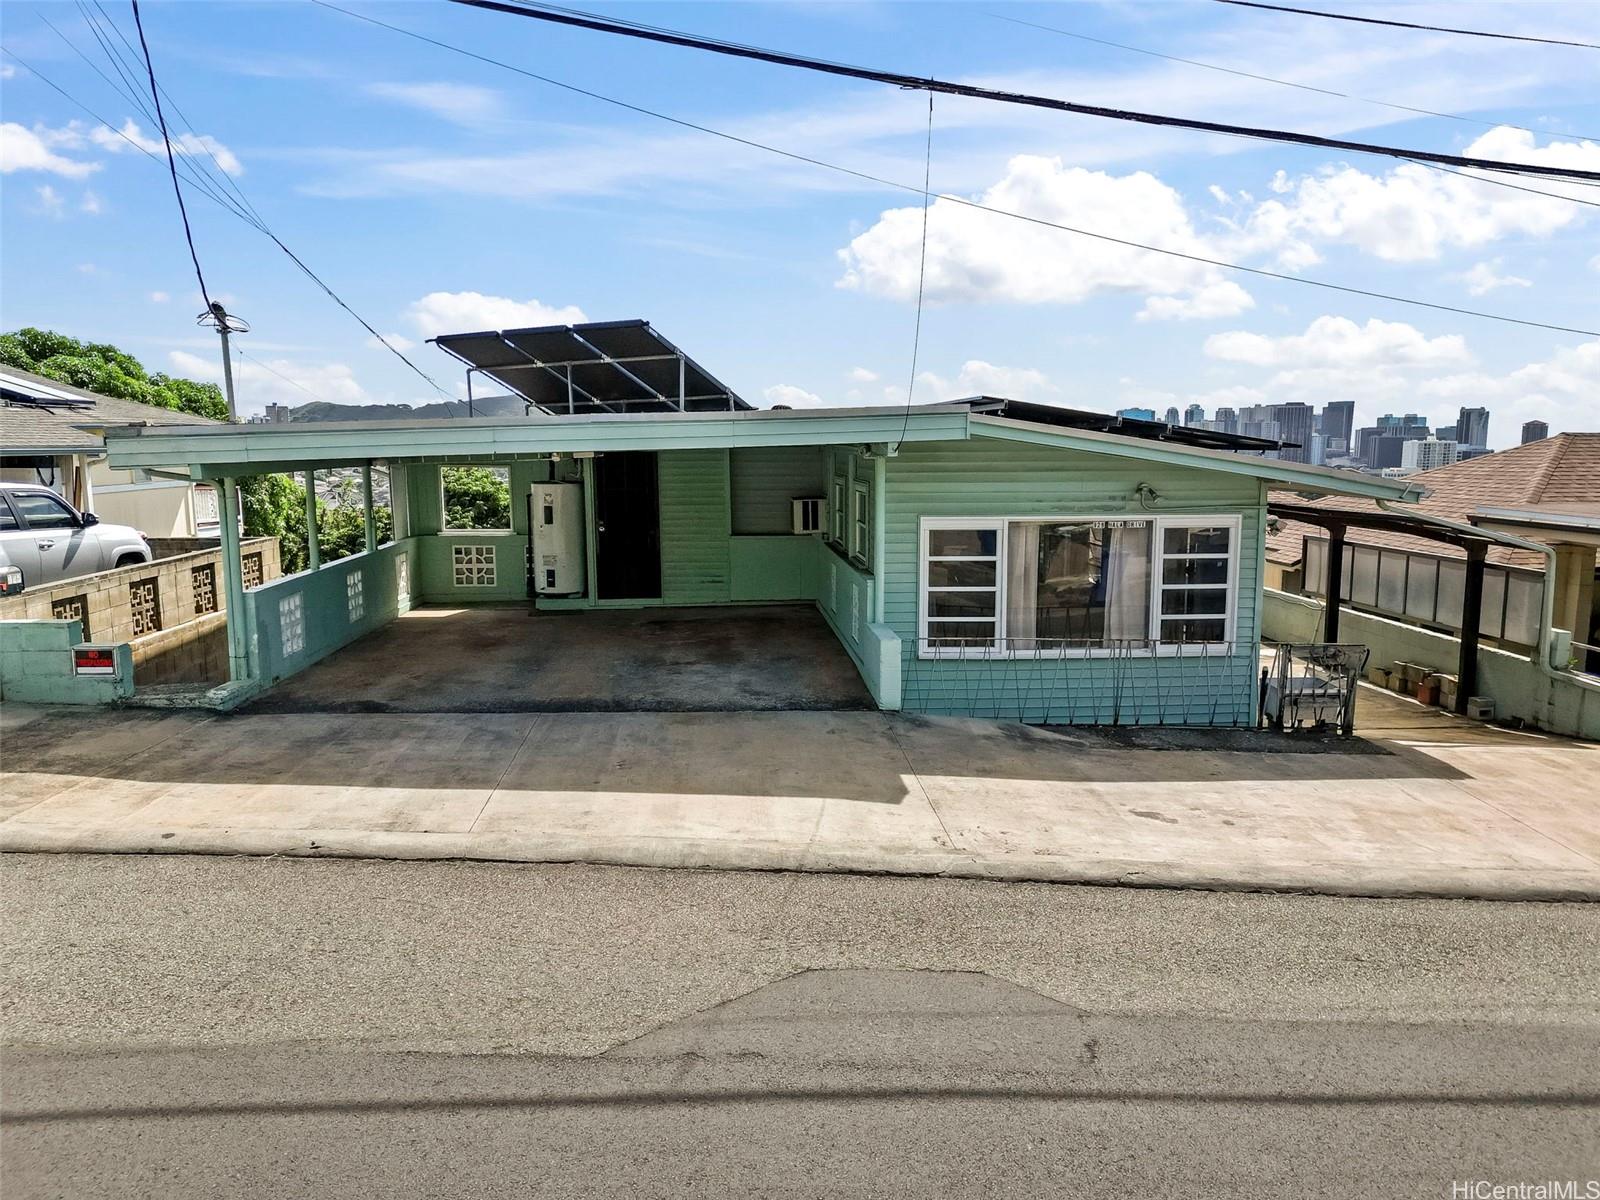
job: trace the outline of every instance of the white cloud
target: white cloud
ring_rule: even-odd
[[[15,67],[10,62],[0,62],[0,80],[10,79],[14,77],[16,73]]]
[[[47,183],[43,187],[35,188],[33,194],[39,198],[39,204],[38,211],[49,217],[54,217],[58,219],[66,214],[67,208],[66,199],[57,191]]]
[[[0,123],[0,173],[7,174],[18,171],[41,171],[60,175],[66,178],[81,179],[100,169],[100,164],[67,158],[55,153],[53,147],[61,143],[60,131],[37,128],[33,130],[12,122]]]
[[[259,362],[237,357],[233,366],[238,403],[242,412],[258,412],[269,402],[298,406],[319,399],[337,403],[360,404],[374,402],[372,398],[360,384],[348,364],[333,362],[308,364],[280,358]],[[169,361],[175,373],[187,377],[220,384],[222,380],[220,360],[215,356],[203,356],[179,350],[169,352]]]
[[[1294,270],[1319,261],[1316,243],[1346,243],[1385,260],[1403,262],[1437,259],[1446,249],[1478,247],[1508,236],[1547,236],[1583,220],[1589,211],[1559,196],[1582,194],[1579,187],[1541,178],[1526,185],[1555,196],[1496,186],[1472,175],[1448,174],[1415,164],[1403,164],[1381,176],[1350,167],[1329,167],[1293,180],[1281,172],[1271,185],[1283,198],[1264,201],[1251,214],[1240,231],[1239,247],[1246,251],[1272,251],[1281,265]],[[1466,147],[1466,156],[1600,171],[1600,142],[1552,142],[1540,147],[1532,133],[1498,126]]]
[[[1472,357],[1460,335],[1443,335],[1430,339],[1410,324],[1369,319],[1363,327],[1344,317],[1322,316],[1312,321],[1303,334],[1275,337],[1244,331],[1233,331],[1211,335],[1204,343],[1205,356],[1225,361],[1300,370],[1307,368],[1432,367],[1470,363]]]
[[[369,94],[427,112],[442,119],[463,124],[471,124],[500,116],[503,107],[500,94],[492,89],[478,86],[443,82],[417,83],[380,82],[367,85],[366,90]]]
[[[1521,277],[1500,274],[1498,269],[1500,260],[1496,259],[1492,262],[1479,262],[1459,277],[1467,284],[1470,293],[1475,296],[1483,295],[1501,287],[1532,287],[1532,281]]]
[[[243,175],[244,168],[234,153],[217,139],[211,136],[187,132],[171,136],[171,143],[174,154],[180,156],[213,158],[220,169],[230,176]],[[129,118],[124,121],[119,133],[98,125],[87,135],[94,144],[107,151],[118,153],[137,147],[153,154],[166,155],[163,143],[159,137],[146,136],[136,122]]]
[[[1137,316],[1137,320],[1166,319],[1188,320],[1199,319],[1215,319],[1234,316],[1254,307],[1254,299],[1241,287],[1230,280],[1220,280],[1185,296],[1149,296]]]
[[[376,337],[368,338],[365,344],[370,348],[381,350],[385,350],[385,341],[394,349],[403,352],[411,349],[417,344],[414,340],[397,333],[385,333],[382,340]]]
[[[876,382],[880,377],[878,373],[863,367],[855,367],[849,372],[848,377],[851,381],[862,384]]]
[[[154,303],[165,303],[169,302],[171,298],[169,293],[160,290],[150,292],[148,295],[149,300]]]
[[[816,394],[794,385],[782,384],[765,387],[763,394],[770,407],[784,406],[792,408],[811,408],[825,406],[826,402]]]
[[[104,210],[103,201],[94,191],[85,191],[79,205],[79,211],[89,215],[100,215]]]
[[[1074,304],[1109,291],[1167,298],[1177,303],[1145,309],[1147,317],[1233,315],[1248,306],[1248,294],[1206,265],[1012,220],[940,198],[928,213],[926,296],[934,301]],[[1181,195],[1146,171],[1122,176],[1064,166],[1059,159],[1022,155],[1010,159],[1005,176],[978,199],[986,207],[1092,230],[1115,230],[1119,237],[1192,254],[1218,256],[1192,226]],[[889,210],[839,254],[846,270],[839,285],[904,300],[916,296],[923,215],[921,206]]]
[[[1549,359],[1533,362],[1502,375],[1467,373],[1443,376],[1422,382],[1416,392],[1425,399],[1455,405],[1488,406],[1492,412],[1491,438],[1494,444],[1514,444],[1513,432],[1526,420],[1543,419],[1557,432],[1600,432],[1600,414],[1596,411],[1595,397],[1600,394],[1600,339],[1557,350]]]
[[[470,291],[458,292],[439,291],[428,294],[408,306],[407,317],[424,338],[449,333],[510,329],[545,325],[582,323],[588,319],[578,306],[553,307],[534,299],[522,301]]]
[[[1036,369],[999,366],[980,360],[965,361],[955,378],[946,378],[932,372],[923,372],[917,377],[917,402],[946,401],[981,395],[987,395],[1010,399],[1024,399],[1059,390],[1044,373]],[[886,388],[884,398],[904,400],[904,392],[896,388]]]

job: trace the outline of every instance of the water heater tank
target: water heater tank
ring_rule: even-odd
[[[577,596],[585,593],[584,507],[582,484],[574,482],[535,483],[531,490],[533,530],[534,574],[537,594],[544,596]]]

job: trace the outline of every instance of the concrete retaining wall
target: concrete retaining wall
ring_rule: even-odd
[[[130,696],[134,688],[132,650],[126,643],[113,648],[118,673],[113,676],[82,676],[74,674],[72,649],[83,641],[81,621],[47,619],[43,620],[7,620],[0,623],[0,698],[21,702],[86,705],[107,703]]]
[[[1497,716],[1519,718],[1543,730],[1591,739],[1600,739],[1600,679],[1572,672],[1547,672],[1527,657],[1492,647],[1479,647],[1479,694],[1494,698]],[[1460,641],[1455,637],[1344,607],[1340,613],[1340,640],[1369,646],[1374,666],[1389,667],[1398,662],[1414,663],[1434,671],[1455,674],[1459,667]],[[1262,633],[1275,642],[1320,641],[1323,603],[1318,599],[1266,589]]]
[[[222,684],[228,680],[229,666],[225,612],[206,614],[176,627],[134,639],[131,643],[136,687],[175,683]]]

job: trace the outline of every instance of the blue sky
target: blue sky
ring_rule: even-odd
[[[209,171],[225,168],[282,239],[453,395],[463,375],[425,336],[471,328],[644,317],[756,404],[904,403],[909,375],[921,216],[915,197],[717,139],[555,88],[307,3],[148,3],[142,11],[160,79],[193,123],[168,119]],[[1100,409],[1355,399],[1359,424],[1385,411],[1422,411],[1447,424],[1463,403],[1492,408],[1491,443],[1511,444],[1523,419],[1545,416],[1555,429],[1600,429],[1600,339],[1512,326],[1226,272],[1112,246],[943,202],[932,208],[918,401],[989,392]],[[849,61],[1112,105],[1446,151],[1600,169],[1599,52],[1331,22],[1197,2],[1181,4],[608,4],[607,14]],[[1600,328],[1600,209],[1395,162],[941,97],[934,103],[933,190],[1096,231],[1311,278],[1582,328]],[[217,372],[215,340],[193,325],[199,302],[165,169],[8,58],[3,61],[0,325],[34,324],[125,346],[154,368],[205,378]],[[926,95],[628,41],[439,3],[352,4],[345,7],[630,103],[896,181],[921,184]],[[271,401],[420,402],[438,398],[312,285],[259,233],[191,191],[189,207],[209,288],[252,323],[239,373],[243,409]],[[134,140],[151,145],[152,125],[48,27],[47,20],[115,79],[76,6],[5,4],[3,44]],[[1591,4],[1404,5],[1405,19],[1597,41],[1600,18]],[[1240,78],[1029,27],[1010,18],[1364,97],[1345,99]],[[1529,182],[1532,187],[1600,200],[1600,189]],[[1470,119],[1427,118],[1367,101],[1376,99]],[[129,9],[113,3],[104,11],[133,39]]]

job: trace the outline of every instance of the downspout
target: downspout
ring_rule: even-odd
[[[886,516],[887,445],[884,453],[873,456],[873,545],[872,550],[875,581],[874,592],[873,623],[881,625],[885,622],[886,603],[885,598],[885,585],[886,575],[884,561],[886,542],[885,520]]]
[[[1376,503],[1380,510],[1508,546],[1539,553],[1544,556],[1546,563],[1545,583],[1543,587],[1539,636],[1534,658],[1546,678],[1552,681],[1562,678],[1561,673],[1550,663],[1553,638],[1556,566],[1556,552],[1553,547],[1536,541],[1429,514],[1392,509],[1387,501],[1380,499]]]

